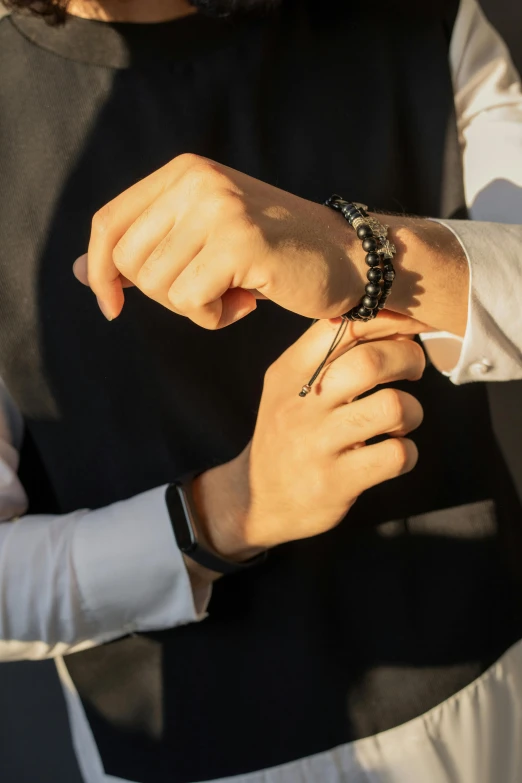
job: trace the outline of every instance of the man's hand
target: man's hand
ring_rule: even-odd
[[[366,267],[361,243],[341,215],[207,159],[185,153],[108,203],[94,216],[88,254],[75,263],[75,275],[92,288],[105,315],[111,320],[120,314],[124,302],[123,287],[134,284],[149,297],[206,328],[215,329],[229,325],[256,309],[256,299],[265,297],[294,312],[314,319],[340,316],[359,301],[364,291]],[[387,217],[391,237],[398,246],[397,277],[388,304],[391,309],[410,315],[436,328],[462,333],[467,319],[467,263],[457,241],[447,229],[429,221]]]
[[[359,495],[368,488],[411,470],[418,459],[415,444],[405,436],[422,422],[422,407],[410,394],[389,388],[380,390],[360,400],[356,397],[379,385],[403,379],[416,380],[422,375],[425,363],[422,348],[409,338],[379,339],[406,330],[409,318],[383,315],[370,324],[350,324],[343,341],[306,398],[299,397],[297,393],[324,356],[339,324],[325,321],[315,324],[270,367],[267,373],[254,436],[244,452],[233,461],[204,473],[194,484],[194,495],[204,526],[203,535],[215,550],[228,557],[247,558],[263,548],[318,534],[333,528],[346,514]],[[357,330],[371,331],[372,342],[357,344]],[[391,437],[377,444],[366,446],[365,441],[383,433]]]
[[[352,236],[349,228],[330,209],[304,200],[207,159],[186,154],[180,156],[109,203],[94,216],[87,262],[85,257],[76,263],[75,272],[84,283],[86,275],[104,313],[109,318],[117,317],[123,306],[123,285],[134,284],[149,297],[206,328],[213,329],[229,325],[255,309],[257,296],[262,295],[293,311],[309,317],[336,317],[353,305],[363,288],[347,258],[346,249]]]

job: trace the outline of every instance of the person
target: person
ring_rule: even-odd
[[[40,17],[14,12],[0,23],[1,182],[0,356],[1,398],[0,654],[3,660],[55,658],[68,706],[74,744],[84,780],[153,783],[229,779],[244,783],[371,778],[377,781],[516,781],[520,764],[522,649],[520,508],[490,428],[483,384],[466,381],[522,378],[518,249],[522,238],[515,198],[522,183],[522,97],[508,53],[474,1],[354,7],[332,3],[140,2],[70,2],[64,25],[47,25],[40,14],[60,15],[61,3],[9,3],[36,8]],[[362,242],[342,216],[319,203],[336,191],[383,211],[441,216],[441,222],[381,214],[397,247],[393,288],[386,307],[375,320],[349,323],[342,341],[304,399],[298,394],[328,353],[343,312],[357,304],[363,292]],[[167,486],[192,472],[185,485],[202,551],[239,573],[221,578],[178,548],[180,515],[165,500]],[[71,262],[87,248],[91,215],[96,213],[87,256],[75,265],[77,277],[91,285],[109,322],[99,316],[92,295],[72,277]],[[411,333],[419,333],[453,384],[425,360]],[[441,341],[460,347],[456,364],[434,352]],[[454,220],[467,207],[472,217],[501,219],[505,225]]]

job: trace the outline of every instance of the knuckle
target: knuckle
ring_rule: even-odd
[[[382,389],[378,394],[382,412],[384,418],[391,428],[395,428],[400,426],[404,423],[405,417],[405,395],[399,390],[394,388]]]
[[[220,315],[213,313],[211,315],[207,316],[199,321],[199,325],[209,331],[216,331],[221,328],[220,325]],[[198,323],[198,321],[195,322]]]
[[[173,160],[173,164],[178,166],[182,166],[185,168],[190,168],[196,166],[206,159],[194,153],[186,152],[179,155]]]
[[[209,219],[213,220],[221,226],[222,222],[236,216],[236,205],[232,194],[230,194],[220,188],[209,194],[202,206],[202,210],[207,220]]]
[[[413,402],[414,401],[416,408],[415,423],[414,428],[419,427],[422,423],[424,419],[424,410],[422,405],[417,399],[412,397]]]
[[[209,188],[215,186],[215,180],[224,177],[219,171],[218,166],[214,162],[199,156],[187,153],[187,158],[184,164],[185,167],[183,177],[185,187],[190,193],[204,191],[208,192]]]
[[[168,297],[169,301],[175,308],[181,312],[186,313],[199,310],[204,307],[208,303],[203,295],[199,294],[198,291],[193,288],[188,291],[174,287],[169,290]],[[205,318],[205,323],[212,323],[212,319]],[[215,327],[206,327],[209,328],[217,328]],[[219,316],[217,320],[219,323]]]
[[[185,312],[189,309],[186,295],[181,291],[176,288],[171,288],[168,292],[168,299],[173,307],[179,312]]]
[[[97,211],[92,218],[91,228],[93,233],[97,235],[106,235],[110,230],[112,222],[112,208],[110,202]]]
[[[414,360],[413,370],[410,380],[419,380],[422,376],[426,366],[426,355],[421,345],[412,340],[410,343],[410,350],[412,351]]]
[[[145,294],[151,296],[156,290],[156,285],[154,279],[151,275],[149,269],[143,267],[138,273],[136,279],[136,286]]]
[[[382,353],[375,345],[369,344],[361,345],[357,358],[359,375],[363,382],[367,384],[376,385],[379,379],[382,374],[384,361]]]
[[[411,458],[407,441],[400,438],[392,438],[387,441],[389,455],[388,457],[390,466],[398,476],[403,473],[410,467]]]
[[[186,170],[183,176],[183,184],[186,190],[189,195],[195,195],[208,188],[208,173],[205,167],[200,164],[195,164]]]
[[[112,257],[114,264],[118,270],[122,272],[129,267],[130,261],[130,256],[129,249],[124,239],[121,239],[115,246],[112,252]]]
[[[206,298],[205,298],[196,291],[195,291],[185,296],[185,306],[187,310],[200,310],[205,307],[205,305],[209,304]],[[213,323],[214,316],[208,319],[209,323]],[[217,324],[220,319],[219,314],[215,319]]]
[[[420,426],[424,418],[424,411],[420,402],[413,396],[405,392],[404,395],[404,406],[408,413],[408,432]]]

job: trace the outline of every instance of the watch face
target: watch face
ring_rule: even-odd
[[[197,547],[197,543],[191,521],[191,516],[185,493],[183,488],[174,485],[170,485],[167,490],[166,500],[177,544],[180,550],[185,553],[192,551]]]

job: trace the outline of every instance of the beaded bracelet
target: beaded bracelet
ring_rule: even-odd
[[[357,234],[358,238],[362,240],[362,246],[367,254],[365,260],[369,268],[367,274],[368,283],[365,288],[365,294],[360,303],[344,314],[343,318],[353,321],[358,320],[367,321],[375,318],[379,310],[383,309],[391,291],[395,275],[395,270],[393,266],[393,256],[396,252],[395,245],[388,240],[388,226],[369,216],[366,205],[355,202],[349,202],[334,194],[323,204],[341,213]]]
[[[368,282],[365,287],[365,294],[360,303],[342,316],[342,322],[325,357],[308,382],[304,385],[299,393],[300,397],[306,397],[330,356],[342,340],[348,321],[369,321],[376,317],[379,311],[383,309],[392,287],[395,276],[395,272],[392,261],[397,247],[387,239],[388,226],[369,216],[366,205],[355,202],[349,202],[334,194],[324,202],[324,205],[340,212],[356,232],[366,253],[366,263],[369,268],[367,274]]]

